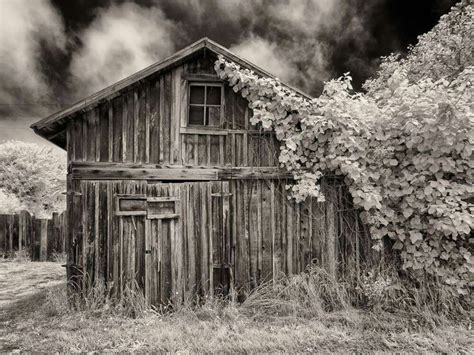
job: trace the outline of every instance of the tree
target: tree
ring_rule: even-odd
[[[10,141],[0,145],[0,187],[2,191],[0,195],[0,213],[9,213],[14,210],[25,209],[40,217],[48,217],[52,212],[65,210],[65,197],[61,194],[65,189],[66,165],[65,156],[55,152],[51,149],[41,147],[35,144],[16,141]]]

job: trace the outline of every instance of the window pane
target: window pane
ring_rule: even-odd
[[[207,89],[207,100],[206,104],[211,105],[220,105],[221,103],[221,87],[215,86],[208,86]]]
[[[204,107],[200,106],[189,106],[189,119],[188,123],[191,125],[204,125]]]
[[[209,126],[219,126],[220,124],[220,107],[214,107],[210,106],[212,107],[207,107],[207,122]]]
[[[190,103],[193,104],[204,104],[204,90],[205,90],[204,86],[190,86]]]

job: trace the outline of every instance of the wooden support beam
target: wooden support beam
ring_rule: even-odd
[[[164,180],[171,181],[210,181],[218,179],[217,171],[213,169],[169,169],[171,168],[153,169],[127,168],[73,168],[72,173],[73,179],[94,180],[124,180],[128,179],[141,180],[156,180],[160,181]]]
[[[71,163],[71,174],[73,179],[78,180],[117,180],[130,179],[145,180],[168,181],[208,181],[223,180],[256,179],[292,179],[291,174],[282,169],[275,167],[209,167],[173,165],[166,165],[166,166],[146,164],[134,164],[87,162]]]

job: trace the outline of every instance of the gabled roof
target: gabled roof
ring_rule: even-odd
[[[64,130],[67,122],[76,114],[82,112],[104,100],[112,99],[122,90],[133,84],[138,82],[152,75],[178,65],[197,52],[205,48],[218,55],[221,55],[228,60],[254,71],[257,74],[265,77],[276,78],[272,74],[241,57],[237,56],[226,48],[207,38],[203,38],[188,46],[169,57],[148,67],[101,90],[85,98],[62,110],[40,120],[30,126],[37,134],[50,141],[64,148],[65,144],[65,137]],[[306,98],[312,99],[312,97],[297,89],[287,84],[281,83]]]

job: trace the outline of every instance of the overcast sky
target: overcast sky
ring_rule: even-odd
[[[47,144],[28,129],[29,124],[79,99],[170,55],[177,50],[203,37],[209,37],[266,69],[291,84],[313,95],[319,94],[324,81],[350,71],[357,87],[377,69],[379,57],[394,52],[403,52],[408,45],[416,43],[417,36],[430,30],[456,1],[452,0],[140,0],[133,1],[91,0],[0,0],[0,140],[17,139]]]

